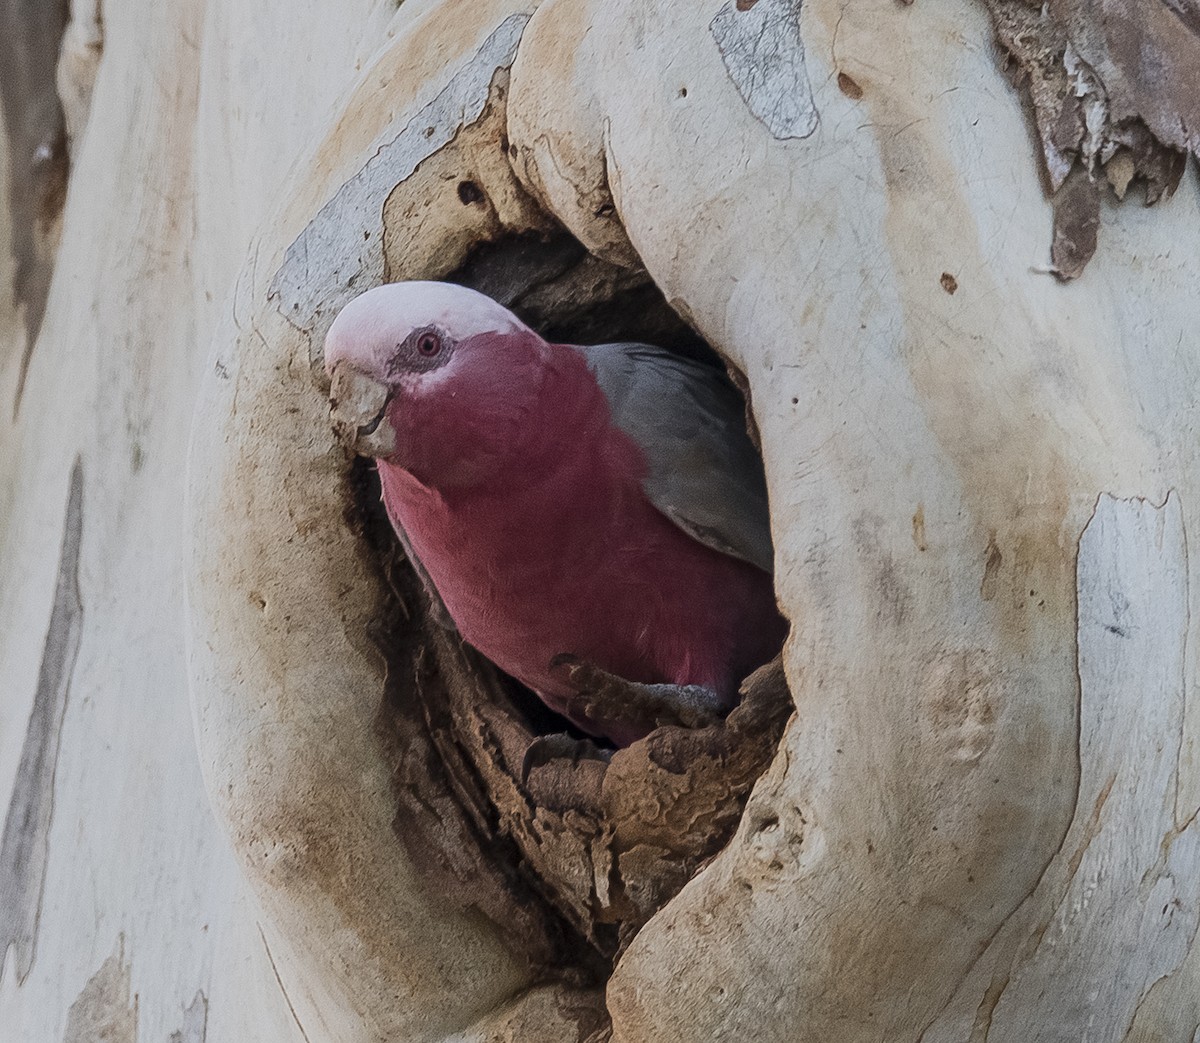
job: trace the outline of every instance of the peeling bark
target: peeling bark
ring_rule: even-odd
[[[1188,153],[1200,148],[1200,11],[1191,0],[1183,0],[1175,7],[1150,0],[1128,3],[1111,0],[1057,0],[1044,6],[1023,0],[987,0],[999,41],[1015,65],[1017,82],[1028,94],[1041,143],[1043,163],[1055,204],[1054,270],[1062,279],[1078,278],[1095,252],[1100,190],[1107,181],[1120,201],[1133,180],[1144,184],[1147,206],[1171,195],[1183,176]],[[1077,178],[1067,183],[1073,168],[1093,182],[1093,202]]]
[[[396,185],[403,182],[421,165],[452,142],[463,127],[478,123],[493,94],[496,72],[511,65],[528,15],[514,13],[500,23],[471,60],[466,62],[441,92],[407,122],[397,135],[381,144],[369,161],[323,207],[290,248],[270,290],[285,318],[307,335],[314,370],[318,370],[325,334],[340,308],[363,291],[385,279],[384,245],[378,220]]]
[[[119,951],[109,956],[90,978],[69,1009],[63,1043],[136,1043],[138,1031],[137,997],[130,998],[131,968],[125,957],[123,935],[119,943]],[[188,1043],[193,1043],[194,1037],[185,1037]]]

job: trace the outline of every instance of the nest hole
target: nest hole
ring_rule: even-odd
[[[378,479],[371,464],[359,458],[351,465],[352,518],[380,562],[388,597],[374,637],[389,665],[379,729],[392,757],[397,809],[395,828],[429,885],[457,905],[476,908],[498,925],[514,952],[550,976],[584,986],[601,984],[639,928],[723,848],[736,828],[752,785],[770,763],[793,707],[779,658],[744,681],[741,701],[721,723],[702,728],[660,727],[624,750],[603,749],[434,620],[419,580],[404,558],[380,504]],[[645,271],[621,268],[598,259],[565,231],[548,237],[527,235],[479,245],[445,280],[473,287],[505,305],[549,340],[565,343],[652,342],[717,368],[725,363],[671,308]],[[564,731],[576,741],[531,767],[526,755],[537,737]]]

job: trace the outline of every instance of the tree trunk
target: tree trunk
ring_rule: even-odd
[[[1191,521],[1200,479],[1194,434],[1197,195],[1193,7],[1001,1],[966,6],[868,1],[405,0],[126,3],[73,5],[57,76],[4,69],[0,231],[0,794],[9,794],[0,853],[0,1038],[36,1041],[546,1041],[1192,1041],[1200,1037],[1200,810]],[[746,390],[770,485],[778,598],[793,627],[782,658],[794,713],[785,731],[730,724],[669,772],[655,742],[612,759],[588,830],[505,768],[521,725],[494,674],[425,621],[408,568],[373,528],[368,477],[333,441],[320,362],[323,336],[339,306],[381,280],[448,277],[475,283],[562,328],[610,331],[634,308],[637,331],[708,342]],[[29,154],[46,133],[72,142],[62,222]],[[47,27],[15,1],[3,17],[43,42]],[[1161,203],[1118,202],[1132,184]]]

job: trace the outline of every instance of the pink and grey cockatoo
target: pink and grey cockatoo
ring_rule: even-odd
[[[622,343],[585,347],[549,343],[491,298],[460,286],[429,281],[380,285],[350,302],[335,319],[324,345],[335,428],[358,453],[377,458],[384,502],[394,528],[439,610],[442,606],[464,639],[585,731],[623,746],[645,735],[663,717],[688,722],[734,705],[740,680],[777,653],[787,629],[774,600],[767,500],[761,464],[747,435],[740,399],[717,370],[650,345]],[[611,675],[627,680],[637,696],[619,713],[589,705],[586,690]]]

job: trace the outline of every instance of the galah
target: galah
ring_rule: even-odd
[[[500,304],[469,288],[434,282],[404,282],[379,286],[352,300],[335,318],[324,345],[335,429],[356,452],[376,458],[387,513],[413,564],[465,640],[586,732],[622,747],[645,735],[659,720],[695,721],[734,705],[741,679],[778,653],[787,627],[775,603],[767,500],[762,465],[747,434],[741,401],[718,370],[647,344],[564,345],[548,342]],[[626,707],[588,699],[601,678],[628,681]]]

